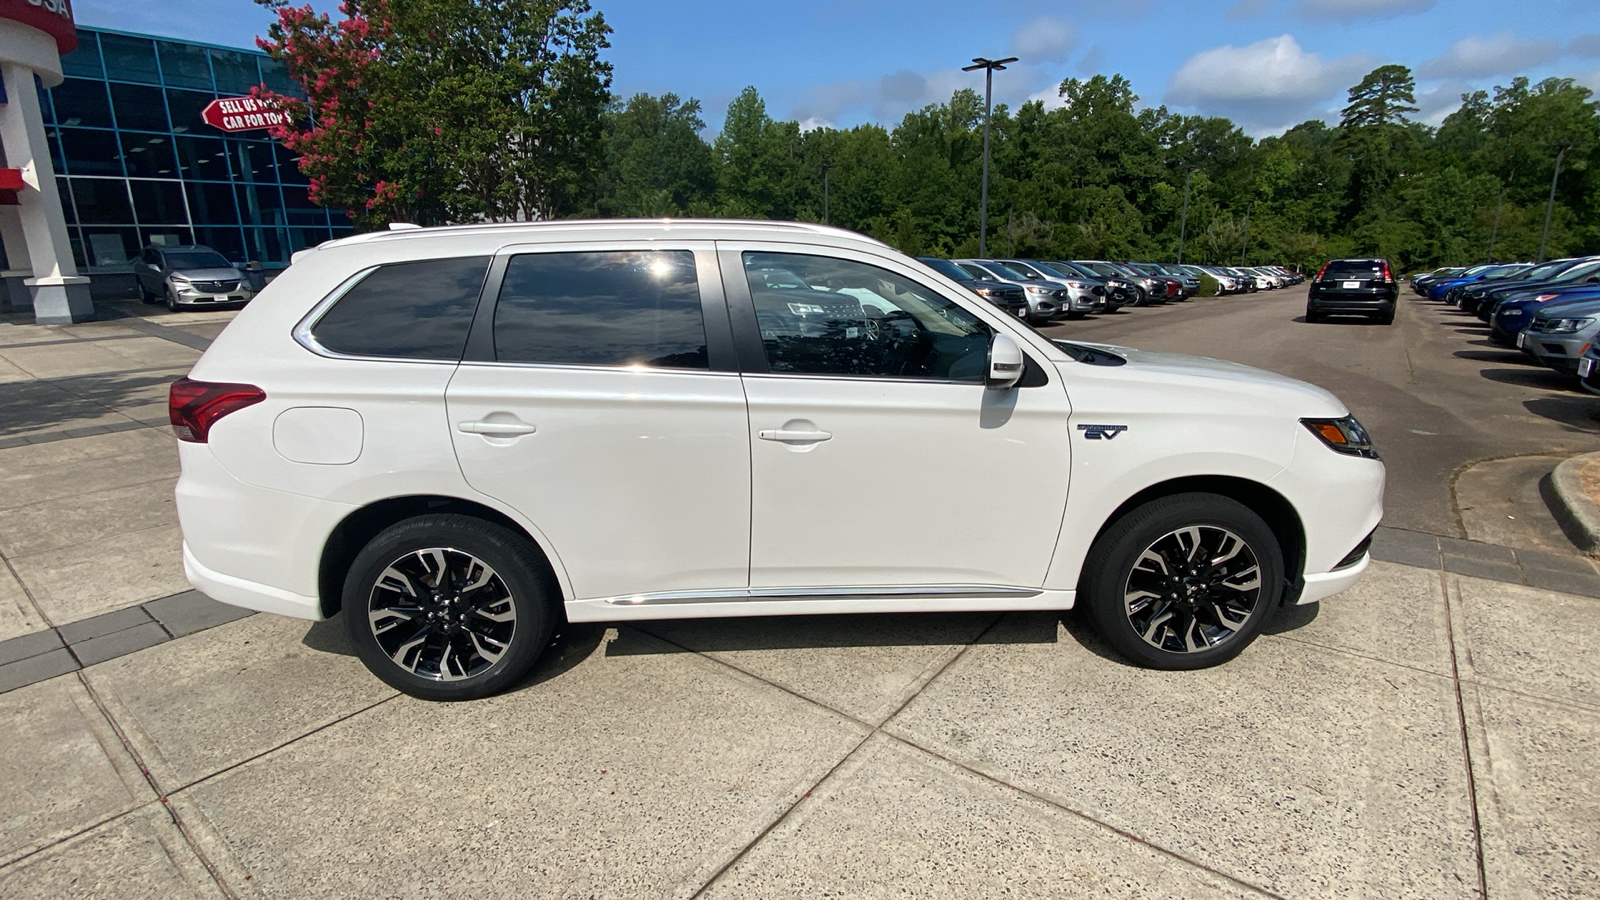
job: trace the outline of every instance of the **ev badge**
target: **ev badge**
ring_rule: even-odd
[[[1079,424],[1077,428],[1085,433],[1086,439],[1095,440],[1111,440],[1115,438],[1121,433],[1127,430],[1128,426],[1120,425]]]

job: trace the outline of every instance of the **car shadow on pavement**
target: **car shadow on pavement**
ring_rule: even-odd
[[[891,647],[939,646],[969,643],[980,635],[985,642],[1014,643],[1056,643],[1055,613],[1035,622],[1007,622],[999,628],[995,613],[891,613],[831,615],[657,620],[619,628],[617,636],[606,645],[607,656],[694,652]]]
[[[1312,324],[1319,325],[1353,325],[1358,324],[1372,326],[1383,324],[1376,319],[1369,316],[1355,314],[1345,315],[1330,313],[1329,317]],[[1292,322],[1305,324],[1309,322],[1303,314],[1292,318]]]
[[[1523,402],[1523,407],[1533,414],[1559,423],[1575,431],[1588,434],[1600,434],[1600,398],[1587,394],[1567,397],[1549,397],[1529,399]]]
[[[1519,351],[1512,349],[1502,350],[1459,350],[1452,353],[1454,357],[1472,361],[1514,364],[1535,365],[1534,361],[1528,358]]]
[[[1558,373],[1542,366],[1513,369],[1503,368],[1485,368],[1480,371],[1481,378],[1515,386],[1571,393],[1577,388],[1575,376]]]

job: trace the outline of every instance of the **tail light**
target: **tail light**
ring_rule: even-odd
[[[1325,264],[1319,271],[1315,279],[1317,281],[1322,281],[1327,270],[1331,263],[1331,261]]]
[[[169,392],[169,418],[178,439],[185,442],[207,443],[211,427],[220,419],[234,412],[264,401],[267,396],[262,389],[253,385],[237,383],[215,383],[182,378],[171,385]]]

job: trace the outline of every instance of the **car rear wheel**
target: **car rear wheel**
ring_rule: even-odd
[[[1155,669],[1184,670],[1214,666],[1234,658],[1254,640],[1281,599],[1283,584],[1282,551],[1273,533],[1259,516],[1237,501],[1218,495],[1191,492],[1150,501],[1123,516],[1095,541],[1079,589],[1098,635],[1134,663]]]
[[[467,516],[439,514],[406,519],[382,531],[359,552],[347,573],[342,594],[347,630],[360,659],[377,677],[400,691],[426,700],[451,701],[475,699],[503,691],[524,677],[549,642],[553,628],[555,591],[541,556],[526,538],[501,526]]]
[[[1317,323],[1323,318],[1321,313],[1308,307],[1305,313],[1305,319],[1307,323]]]

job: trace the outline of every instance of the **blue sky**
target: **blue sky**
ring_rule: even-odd
[[[672,92],[701,99],[711,129],[719,127],[727,102],[748,84],[758,88],[774,117],[845,127],[870,120],[892,125],[906,112],[945,99],[959,86],[982,88],[982,74],[959,71],[972,56],[1021,56],[1022,62],[996,76],[995,102],[1057,101],[1057,86],[1066,77],[1119,72],[1130,79],[1143,105],[1231,117],[1254,135],[1274,133],[1306,118],[1335,117],[1349,87],[1377,65],[1396,61],[1411,66],[1417,75],[1420,118],[1435,124],[1458,105],[1461,92],[1507,82],[1515,74],[1571,76],[1600,92],[1600,2],[1592,0],[994,0],[979,4],[966,0],[791,0],[781,3],[746,0],[594,0],[615,31],[607,57],[615,67],[613,90],[619,95]],[[86,24],[246,47],[265,29],[270,16],[249,0],[75,0],[77,19]],[[332,10],[337,3],[316,0],[316,8]]]

